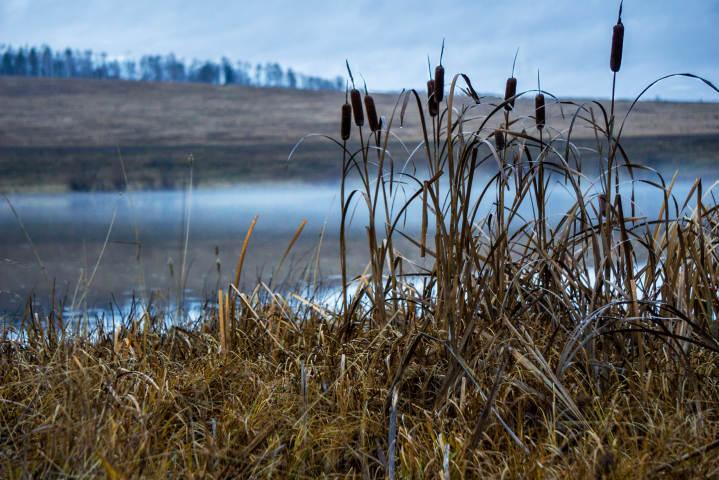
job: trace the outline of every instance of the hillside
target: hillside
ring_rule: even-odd
[[[198,159],[198,179],[210,183],[294,178],[314,180],[335,177],[338,147],[327,140],[314,138],[304,143],[287,171],[284,166],[287,156],[298,140],[311,132],[337,136],[339,129],[339,107],[344,101],[344,93],[338,92],[191,84],[0,77],[0,163],[4,184],[17,189],[36,188],[41,185],[46,189],[105,189],[122,182],[117,167],[117,147],[123,154],[131,177],[149,188],[173,188],[186,174],[186,159],[191,152]],[[633,141],[638,155],[648,158],[674,150],[690,155],[698,154],[704,161],[716,154],[719,134],[719,103],[700,103],[643,102],[637,105],[623,134],[629,144]],[[400,137],[413,147],[422,139],[414,100],[410,105],[402,130],[392,127]],[[575,106],[565,105],[563,119],[557,105],[548,106],[548,122],[559,131],[567,129]],[[390,116],[398,98],[397,94],[374,94],[380,115]],[[593,139],[593,131],[578,128],[572,135],[574,140]],[[528,114],[534,108],[531,100],[517,101],[517,112]],[[629,107],[629,102],[618,102],[616,110],[621,117]],[[489,112],[491,105],[480,105],[476,110],[478,117]],[[349,144],[359,143],[355,132]],[[486,98],[488,104],[496,103],[497,98]],[[457,97],[458,102],[468,102],[467,97]]]

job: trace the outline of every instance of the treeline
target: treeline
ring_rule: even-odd
[[[165,56],[155,55],[147,55],[142,57],[138,63],[135,59],[109,59],[105,53],[95,54],[90,50],[83,51],[67,49],[63,51],[52,51],[48,46],[19,48],[15,50],[10,46],[0,46],[1,57],[0,68],[0,75],[5,75],[58,78],[112,79],[138,81],[177,82],[190,82],[214,84],[231,84],[315,90],[344,90],[344,82],[341,77],[331,80],[315,76],[300,74],[289,68],[285,71],[278,63],[270,63],[253,65],[248,62],[232,62],[225,57],[219,62],[194,60],[188,64],[171,54]]]

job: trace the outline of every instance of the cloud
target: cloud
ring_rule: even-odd
[[[562,96],[609,96],[612,78],[608,66],[611,27],[616,21],[618,2],[559,0],[555,1],[519,0],[492,3],[484,0],[452,0],[437,2],[317,0],[305,3],[292,0],[268,0],[261,2],[210,0],[203,2],[176,0],[75,0],[71,3],[48,0],[6,0],[1,8],[0,42],[17,45],[46,43],[57,49],[69,47],[106,52],[112,56],[174,53],[183,59],[228,57],[253,63],[273,61],[301,72],[328,77],[345,74],[344,59],[349,59],[354,69],[363,73],[371,89],[384,91],[423,87],[427,79],[427,54],[436,64],[443,37],[447,46],[444,59],[448,72],[468,73],[479,91],[500,92],[509,73],[516,48],[520,47],[516,72],[520,89],[535,87],[538,68],[541,72],[543,87]],[[708,40],[719,20],[719,4],[700,0],[639,2],[626,0],[623,19],[627,29],[623,66],[618,79],[620,96],[632,97],[652,80],[667,73],[690,71],[719,81],[719,43]],[[681,99],[717,100],[719,96],[697,86],[694,90],[660,86],[654,94]]]

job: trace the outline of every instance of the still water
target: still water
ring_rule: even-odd
[[[201,302],[234,279],[237,262],[246,233],[255,216],[259,217],[250,242],[242,272],[242,285],[251,290],[261,280],[269,284],[291,240],[304,219],[307,223],[277,276],[276,282],[287,280],[327,286],[339,278],[340,189],[338,183],[314,184],[272,183],[186,191],[148,191],[125,193],[80,193],[9,195],[0,205],[0,312],[14,313],[22,310],[30,296],[41,305],[48,305],[50,292],[54,289],[56,299],[67,299],[67,305],[106,311],[112,304],[123,308],[134,298],[145,298],[151,293],[162,302],[177,298],[183,264],[186,281],[183,285],[184,296],[191,301]],[[361,274],[368,260],[365,226],[368,218],[363,200],[353,212],[348,251],[351,274]],[[636,183],[634,192],[638,215],[657,217],[662,198],[656,189],[644,183]],[[570,186],[558,181],[553,183],[548,211],[555,223],[573,201]],[[417,236],[421,225],[420,202],[402,217],[401,228],[408,236]],[[677,180],[674,191],[680,207],[693,184],[693,178]],[[477,218],[482,218],[493,209],[494,195],[492,191],[481,203]],[[410,258],[417,258],[414,247],[398,238],[395,245]],[[527,201],[520,210],[521,215],[531,218],[533,206]],[[404,195],[400,193],[393,211],[399,212]],[[620,191],[629,198],[630,186],[625,183]],[[715,179],[705,178],[704,193]],[[506,193],[510,203],[515,191],[513,187]],[[477,178],[478,185],[484,186],[487,178]],[[320,238],[324,228],[325,233],[320,250]],[[582,190],[590,188],[587,181]]]

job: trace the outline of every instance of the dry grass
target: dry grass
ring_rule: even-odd
[[[207,147],[293,144],[307,133],[337,131],[337,105],[343,102],[345,92],[319,92],[237,86],[214,86],[210,85],[1,77],[0,82],[0,109],[4,112],[0,120],[0,146],[41,148],[154,147],[202,146]],[[635,107],[634,114],[623,135],[627,137],[647,136],[719,134],[719,103],[683,103],[646,101]],[[403,139],[416,142],[422,139],[421,125],[416,117],[408,118],[402,130]],[[379,113],[390,111],[396,102],[397,94],[372,94]],[[516,100],[515,110],[523,115],[531,114],[535,108],[532,96]],[[615,114],[620,117],[625,115],[630,102],[620,101],[615,105]],[[501,91],[504,85],[475,85],[479,91]],[[579,129],[574,132],[575,138],[593,138],[593,132]],[[518,79],[520,92],[533,87],[534,81]],[[568,128],[570,122],[555,118],[556,128]],[[547,108],[548,117],[557,114],[550,101]],[[457,97],[454,104],[471,102],[467,98]],[[476,111],[486,114],[490,112],[484,105]],[[610,102],[601,101],[607,110]]]
[[[656,218],[646,218],[634,200],[635,173],[648,170],[629,161],[622,146],[623,117],[611,115],[600,103],[562,105],[573,127],[559,129],[555,101],[547,102],[546,128],[537,130],[533,114],[511,108],[511,100],[454,103],[459,85],[474,92],[467,79],[456,75],[436,117],[429,117],[417,91],[404,92],[393,109],[385,110],[390,131],[355,130],[350,142],[336,142],[343,150],[342,218],[348,218],[356,201],[370,213],[367,228],[368,266],[364,274],[343,282],[340,307],[326,306],[287,290],[259,284],[253,292],[240,293],[232,286],[195,321],[167,316],[168,307],[146,306],[107,329],[66,320],[54,310],[46,316],[29,305],[21,324],[5,331],[0,368],[1,455],[5,477],[91,476],[170,478],[350,477],[361,478],[581,478],[712,477],[719,474],[719,386],[716,380],[719,301],[719,208],[699,179],[685,199],[672,196],[673,182],[652,173],[656,202],[664,207]],[[404,116],[419,121],[424,141],[412,155],[427,162],[424,171],[401,172],[386,145]],[[424,223],[419,235],[401,230],[403,210],[421,206]],[[546,208],[558,183],[573,194],[558,216],[547,217]],[[594,134],[594,151],[578,153],[570,141],[575,129]],[[475,172],[490,165],[496,175],[487,183],[475,180]],[[405,235],[416,248],[399,252],[393,240]],[[590,180],[579,169],[592,160],[600,175]],[[359,191],[345,191],[345,180],[352,175],[360,185]],[[342,98],[337,100],[332,131],[337,131]],[[497,151],[490,138],[500,132],[505,146]],[[530,204],[532,216],[520,215],[520,206]],[[421,255],[429,260],[427,268],[413,262]],[[492,207],[480,206],[483,197],[492,197]]]

